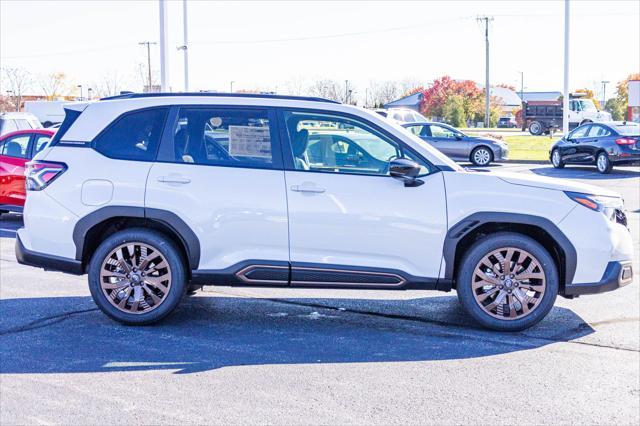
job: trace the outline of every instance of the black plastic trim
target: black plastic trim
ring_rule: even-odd
[[[186,96],[193,97],[221,97],[244,98],[273,99],[288,100],[309,101],[336,104],[340,104],[340,102],[317,97],[291,96],[286,95],[264,94],[232,93],[204,92],[177,92],[173,93],[129,93],[102,98],[99,100],[134,99],[139,98],[162,97],[182,97]]]
[[[16,259],[20,264],[42,268],[46,270],[58,271],[77,275],[81,275],[84,273],[82,263],[75,259],[71,259],[32,251],[25,248],[18,234],[16,237],[15,250]]]
[[[443,254],[446,264],[444,274],[444,278],[452,281],[455,279],[454,262],[456,255],[457,246],[461,239],[480,226],[488,223],[507,224],[515,224],[536,226],[546,231],[555,241],[560,246],[564,253],[565,261],[564,269],[565,273],[564,279],[565,285],[571,284],[575,273],[577,262],[577,254],[573,245],[560,229],[552,222],[548,219],[537,216],[513,213],[493,212],[477,212],[461,220],[451,227],[444,241]]]
[[[569,297],[590,294],[596,294],[615,290],[633,282],[633,269],[631,261],[612,261],[607,264],[601,280],[595,283],[583,283],[567,285],[565,288],[564,295]],[[631,275],[623,279],[622,276],[623,268],[630,270]]]
[[[289,286],[293,288],[347,288],[370,289],[421,289],[447,291],[451,291],[451,281],[442,279],[414,276],[399,270],[380,268],[295,262],[264,260],[246,260],[220,270],[192,270],[192,283],[200,285],[260,286]],[[251,276],[255,270],[262,275],[255,275]],[[267,271],[271,271],[271,275],[267,275]],[[284,279],[285,275],[285,270],[288,279]]]
[[[99,209],[89,214],[78,221],[74,227],[73,238],[76,248],[76,260],[81,261],[84,249],[85,236],[90,229],[96,225],[109,219],[117,217],[124,217],[149,219],[158,221],[164,224],[173,230],[180,238],[186,251],[189,263],[190,269],[197,269],[199,264],[200,256],[200,242],[193,230],[180,218],[175,214],[171,212],[159,209],[139,207],[119,206],[108,206]]]

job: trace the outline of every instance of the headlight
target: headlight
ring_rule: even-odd
[[[565,192],[566,195],[574,201],[592,210],[597,211],[602,213],[610,220],[627,226],[627,222],[623,199],[619,197],[602,196],[572,192]]]

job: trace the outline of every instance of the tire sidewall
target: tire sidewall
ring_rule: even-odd
[[[542,124],[540,122],[536,121],[535,121],[529,124],[529,132],[533,135],[541,135],[543,132]],[[533,130],[537,127],[539,129],[536,131]]]
[[[499,331],[521,331],[534,325],[540,321],[546,316],[553,306],[558,293],[559,283],[559,277],[556,264],[550,254],[538,243],[529,237],[515,233],[503,232],[490,235],[474,243],[464,255],[459,268],[456,287],[459,300],[466,311],[482,326]],[[513,247],[525,250],[535,256],[541,264],[546,276],[546,289],[542,299],[534,311],[526,317],[514,320],[502,320],[492,317],[479,306],[474,297],[471,283],[476,265],[486,254],[502,247]]]
[[[605,174],[609,173],[612,169],[612,165],[606,153],[600,153],[596,158],[596,167],[599,173]],[[599,165],[601,156],[602,157],[604,157],[606,161],[606,166],[603,171]]]
[[[563,168],[564,166],[560,153],[558,149],[553,149],[551,157],[551,161],[552,165],[556,168]],[[557,165],[554,159],[557,155]]]
[[[120,231],[106,238],[95,251],[90,261],[88,269],[88,279],[90,292],[96,305],[107,315],[117,321],[131,325],[141,325],[150,324],[158,321],[170,314],[180,302],[186,291],[186,272],[185,263],[178,249],[173,242],[162,234],[155,231],[139,228]],[[141,242],[155,247],[165,258],[171,270],[171,286],[165,300],[156,308],[147,313],[139,314],[130,314],[120,311],[109,302],[100,285],[100,271],[105,257],[119,245],[131,242]]]
[[[473,149],[471,153],[470,159],[472,163],[476,166],[483,167],[490,165],[493,160],[493,154],[492,150],[483,146],[481,146]],[[475,156],[478,151],[479,151],[482,150],[487,151],[489,156],[489,160],[485,163],[483,164],[479,163],[475,160]]]

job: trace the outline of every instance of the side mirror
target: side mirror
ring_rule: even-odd
[[[404,181],[405,187],[414,187],[422,185],[424,182],[417,178],[422,167],[414,161],[406,158],[395,158],[389,162],[389,173],[391,177]]]
[[[463,139],[463,136],[460,134],[455,134],[455,139],[458,140],[458,141]]]

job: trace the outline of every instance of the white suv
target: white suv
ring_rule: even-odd
[[[20,263],[87,276],[95,304],[113,319],[130,324],[154,323],[174,310],[185,293],[203,285],[268,286],[350,288],[456,290],[463,307],[482,325],[499,330],[521,330],[538,322],[549,312],[558,294],[567,297],[612,290],[631,282],[633,251],[621,197],[601,189],[560,180],[466,171],[406,130],[370,111],[321,99],[242,94],[132,94],[68,106],[65,120],[51,144],[28,165],[25,227],[19,230],[15,250]]]

